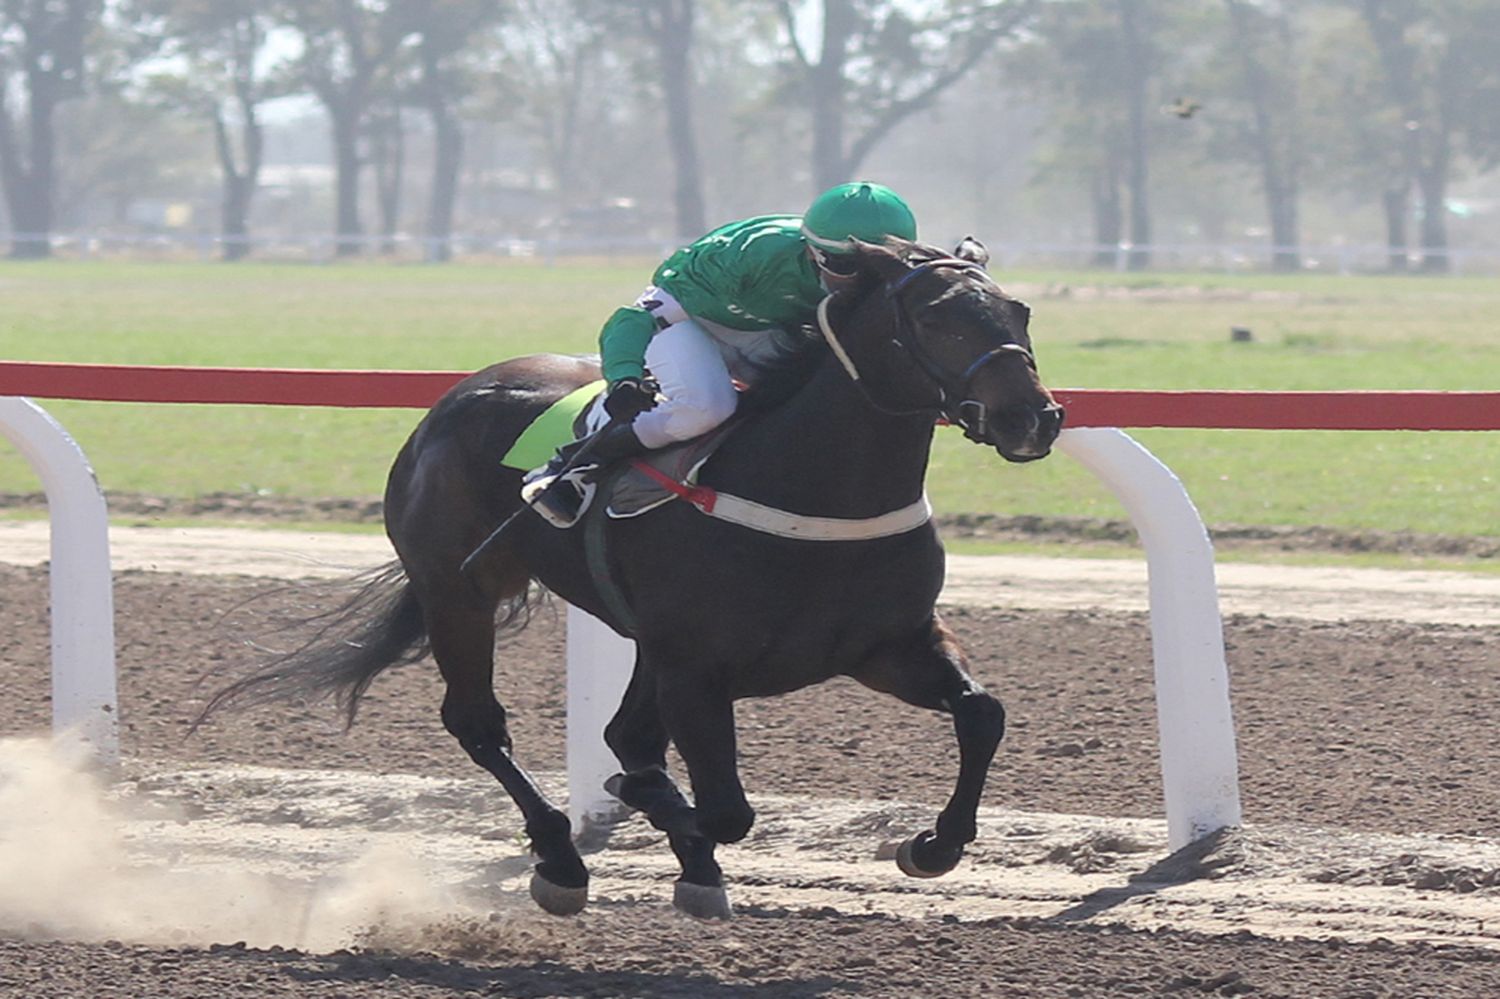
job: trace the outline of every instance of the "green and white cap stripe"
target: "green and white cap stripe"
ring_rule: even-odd
[[[801,227],[801,233],[808,242],[821,249],[833,254],[853,252],[853,242],[850,238],[838,239],[826,239],[813,232],[804,221]]]
[[[854,239],[877,244],[890,236],[911,240],[916,239],[916,223],[910,208],[894,191],[882,185],[868,182],[851,182],[834,187],[816,198],[803,217],[802,235],[815,247],[833,254],[852,252]]]

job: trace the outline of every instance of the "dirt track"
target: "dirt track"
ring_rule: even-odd
[[[1221,607],[1224,614],[1281,616],[1310,620],[1398,620],[1411,622],[1500,626],[1500,577],[1450,572],[1431,572],[1221,563],[1217,568]],[[178,529],[115,527],[110,532],[112,563],[118,570],[288,578],[330,578],[392,559],[389,543],[381,535],[198,528]],[[1144,611],[1149,607],[1145,561],[1059,557],[950,556],[944,602],[979,607]],[[37,566],[49,558],[49,531],[45,522],[0,522],[0,562]]]
[[[1500,994],[1500,855],[1493,844],[1500,810],[1500,751],[1493,738],[1500,627],[1381,619],[1364,596],[1347,622],[1295,619],[1275,611],[1313,606],[1313,585],[1265,610],[1236,596],[1222,567],[1247,829],[1199,864],[1195,881],[1164,868],[1145,615],[1081,606],[1116,584],[1053,564],[1054,591],[1077,604],[1024,609],[1046,582],[986,589],[947,611],[984,683],[1007,700],[1012,725],[995,767],[979,844],[954,878],[912,883],[875,855],[886,841],[927,821],[950,787],[956,759],[946,724],[844,683],[741,707],[745,780],[763,815],[753,840],[723,853],[741,915],[730,924],[705,926],[670,915],[665,848],[639,822],[622,827],[591,861],[598,877],[593,908],[573,921],[545,919],[514,895],[526,869],[509,808],[476,775],[436,722],[437,677],[423,664],[381,679],[357,728],[341,735],[325,707],[230,717],[184,740],[202,672],[226,673],[252,661],[278,618],[325,604],[328,597],[247,578],[194,575],[160,544],[151,571],[122,570],[116,586],[127,780],[103,812],[90,791],[11,741],[0,763],[1,908],[0,996],[207,995],[821,996],[1064,995],[1479,996]],[[0,568],[0,736],[37,732],[46,724],[45,575],[33,568]],[[504,654],[499,681],[524,762],[544,772],[562,767],[561,666],[556,622],[545,617]],[[365,564],[259,534],[252,566],[274,553],[326,563]],[[15,815],[37,813],[21,774],[34,773],[55,821],[17,825]],[[368,929],[357,951],[319,936],[337,917]],[[196,570],[250,571],[200,542]],[[204,921],[256,910],[274,931],[260,937],[243,923]],[[1416,576],[1394,582],[1397,617],[1412,611]],[[1143,596],[1139,566],[1115,588]],[[1497,602],[1482,588],[1471,609],[1493,615]],[[14,527],[0,524],[0,549],[16,552]],[[1434,608],[1455,605],[1438,579]],[[205,947],[256,939],[268,948]],[[317,769],[388,776],[318,776]],[[952,596],[976,573],[955,573]],[[109,936],[157,942],[105,944]]]

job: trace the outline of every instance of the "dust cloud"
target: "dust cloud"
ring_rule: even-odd
[[[375,934],[391,937],[467,910],[439,886],[412,851],[388,844],[328,865],[322,876],[302,880],[234,867],[151,842],[150,829],[164,821],[182,821],[182,816],[163,815],[159,803],[145,822],[129,802],[113,798],[107,784],[89,770],[87,753],[76,745],[39,739],[0,739],[0,933],[27,938],[185,945],[240,942],[257,947],[279,946],[316,951],[334,950]]]

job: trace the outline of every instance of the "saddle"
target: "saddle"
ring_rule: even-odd
[[[690,495],[700,468],[743,419],[738,413],[709,433],[685,442],[646,453],[597,480],[599,489],[587,504],[592,506],[602,495],[608,517],[619,519],[638,516],[674,499]],[[578,388],[537,416],[502,459],[502,464],[525,471],[540,467],[558,450],[589,432],[587,421],[597,399],[603,394],[604,384],[601,380]]]
[[[605,498],[607,515],[615,520],[638,516],[675,499],[684,498],[695,484],[700,469],[742,421],[737,416],[732,418],[704,435],[679,444],[649,452],[628,462],[622,473],[610,477],[611,488]]]

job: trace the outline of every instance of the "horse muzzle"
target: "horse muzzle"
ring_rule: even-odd
[[[985,422],[985,433],[980,442],[993,446],[1000,456],[1013,463],[1022,463],[1041,459],[1048,455],[1064,424],[1065,410],[1053,401],[1038,409],[1018,407],[1004,411],[998,419]]]

